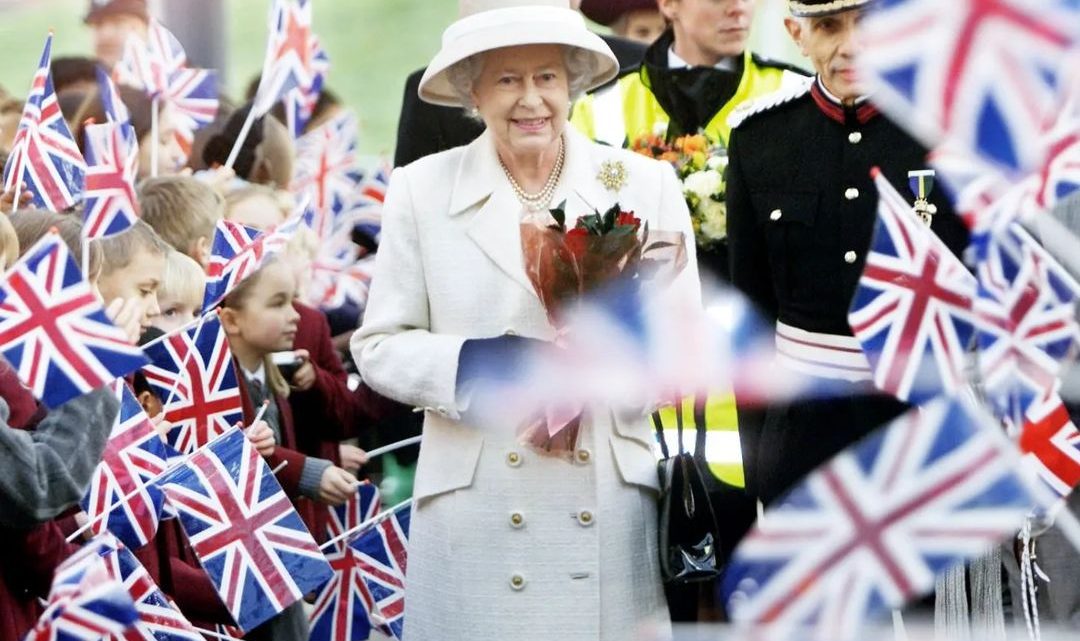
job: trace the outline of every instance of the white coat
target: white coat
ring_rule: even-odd
[[[649,419],[641,413],[599,413],[586,423],[573,461],[541,455],[520,444],[512,429],[498,432],[463,423],[455,387],[459,350],[466,339],[512,334],[550,340],[555,334],[525,272],[519,230],[522,208],[500,166],[490,132],[468,145],[427,157],[393,173],[384,206],[382,239],[364,322],[352,339],[351,349],[365,382],[386,396],[424,409],[426,415],[415,481],[406,583],[405,639],[411,641],[534,639],[633,640],[645,628],[663,633],[670,628],[658,569],[656,500],[657,476]],[[616,202],[656,229],[684,232],[690,262],[670,287],[697,302],[700,296],[691,225],[679,182],[670,166],[627,151],[595,144],[567,126],[565,169],[552,203],[566,202],[567,217],[605,210]],[[598,178],[604,161],[621,162],[628,179],[616,190],[607,189]]]

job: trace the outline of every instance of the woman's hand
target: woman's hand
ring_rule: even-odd
[[[330,466],[323,472],[319,488],[319,500],[324,503],[333,506],[341,505],[348,501],[356,492],[357,482],[355,478],[345,470],[336,466]]]
[[[341,443],[339,446],[339,454],[341,463],[341,467],[355,474],[362,466],[367,464],[369,459],[367,454],[364,450],[352,445]]]
[[[310,359],[310,355],[307,349],[297,349],[294,354],[304,362],[295,372],[289,384],[298,391],[307,391],[313,386],[316,380],[316,373],[315,368]]]
[[[265,420],[260,420],[253,424],[246,430],[245,435],[259,454],[263,457],[268,457],[272,455],[275,450],[276,444],[274,433]]]

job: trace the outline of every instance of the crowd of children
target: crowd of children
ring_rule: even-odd
[[[215,227],[222,218],[264,231],[286,220],[295,210],[296,195],[289,193],[295,161],[290,132],[273,114],[258,118],[241,147],[232,171],[220,169],[236,141],[251,104],[230,112],[224,99],[218,121],[196,140],[190,156],[176,146],[167,110],[160,112],[157,138],[150,129],[152,103],[140,92],[121,86],[118,92],[127,107],[140,144],[140,168],[136,194],[141,218],[129,231],[84,244],[80,211],[57,213],[27,208],[29,186],[15,207],[13,192],[0,197],[0,258],[5,269],[46,234],[55,229],[81,266],[115,324],[125,329],[132,341],[147,342],[189,326],[201,316]],[[318,239],[302,229],[282,253],[272,257],[228,294],[217,310],[232,353],[248,438],[264,458],[317,541],[325,540],[328,509],[354,497],[358,480],[370,474],[367,455],[354,439],[371,444],[377,422],[412,421],[409,409],[381,398],[348,373],[324,312],[300,301],[318,248]],[[65,539],[88,521],[78,504],[100,459],[118,411],[115,395],[105,388],[50,410],[36,400],[0,358],[0,573],[0,612],[0,639],[20,639],[38,618],[56,566],[76,548]],[[147,546],[132,551],[191,622],[208,628],[233,622],[196,559],[177,520],[165,520]],[[61,95],[67,121],[80,145],[85,123],[106,121],[105,110],[96,85],[82,85],[82,99]],[[299,603],[244,636],[253,639],[306,638],[306,617]],[[163,402],[139,372],[127,381],[164,440],[172,426],[161,419]],[[325,98],[308,127],[317,126],[339,107]],[[290,353],[294,363],[284,372],[271,356]],[[151,147],[157,145],[158,176],[150,177]]]

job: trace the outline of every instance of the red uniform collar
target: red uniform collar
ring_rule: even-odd
[[[820,77],[816,77],[812,85],[810,92],[813,99],[821,111],[828,117],[842,124],[850,124],[854,121],[860,124],[864,124],[879,114],[877,108],[868,100],[864,98],[857,101],[854,106],[847,107],[843,105],[821,85]]]

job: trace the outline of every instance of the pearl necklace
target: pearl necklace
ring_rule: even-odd
[[[551,172],[542,190],[534,194],[526,192],[515,179],[500,157],[499,162],[519,201],[530,211],[541,211],[549,205],[560,179],[565,157],[564,142],[560,139],[559,151]]]

